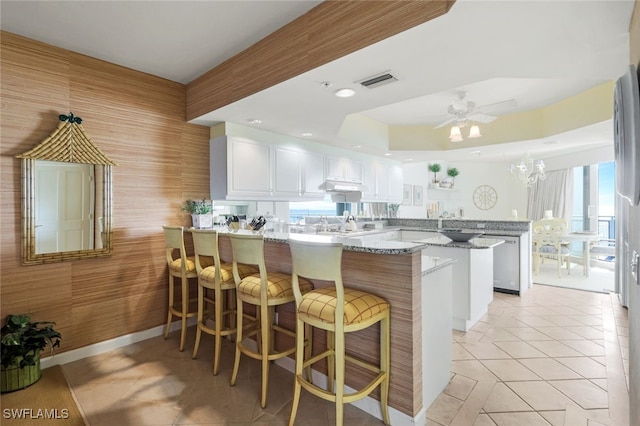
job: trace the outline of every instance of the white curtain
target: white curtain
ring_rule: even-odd
[[[566,219],[567,223],[571,223],[573,193],[573,173],[572,169],[565,169],[546,173],[546,179],[537,181],[528,191],[528,197],[527,216],[529,220],[538,220],[543,218],[545,210],[551,210],[553,217]]]

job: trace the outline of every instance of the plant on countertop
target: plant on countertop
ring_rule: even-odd
[[[438,163],[433,163],[429,165],[428,168],[430,172],[434,173],[433,183],[438,183],[437,174],[441,169],[441,165]]]
[[[201,201],[195,200],[187,200],[183,205],[181,210],[186,211],[193,215],[200,215],[211,214],[213,210],[212,202],[203,198]]]
[[[394,218],[396,218],[398,210],[399,210],[400,204],[390,203],[388,206],[389,217]]]
[[[0,358],[2,367],[6,368],[14,365],[18,366],[22,369],[26,366],[34,366],[39,359],[40,352],[49,344],[52,353],[54,352],[54,348],[60,345],[61,334],[53,328],[55,322],[45,321],[32,322],[29,314],[22,314],[20,315],[8,315],[6,319],[6,323],[1,329],[1,343]]]

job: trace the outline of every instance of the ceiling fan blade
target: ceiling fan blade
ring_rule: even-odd
[[[498,118],[498,117],[486,114],[474,112],[468,116],[468,119],[473,121],[482,123],[486,124],[490,123]]]
[[[488,112],[505,111],[517,107],[517,102],[514,98],[509,100],[507,100],[485,105],[480,106],[475,108],[474,112],[486,113]]]
[[[457,120],[457,118],[455,117],[453,117],[439,124],[435,127],[436,129],[439,128],[443,127]]]

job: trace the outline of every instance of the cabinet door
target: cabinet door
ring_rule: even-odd
[[[376,163],[370,162],[364,163],[363,170],[363,178],[362,182],[365,188],[362,195],[362,202],[374,202],[378,201],[377,198],[376,170]]]
[[[304,151],[300,152],[301,163],[302,189],[302,197],[309,198],[324,198],[324,190],[318,189],[325,181],[325,155],[319,153]]]
[[[295,151],[275,146],[274,151],[274,196],[299,197],[301,192],[301,156],[299,151]]]
[[[227,170],[229,185],[229,195],[252,196],[270,196],[272,188],[270,168],[271,160],[271,148],[268,144],[264,144],[244,139],[234,138],[229,141],[228,170]]]
[[[343,180],[345,175],[345,161],[343,157],[334,157],[328,156],[326,164],[327,168],[327,172],[326,174],[328,180]]]
[[[349,158],[345,158],[345,180],[349,182],[353,182],[362,183],[363,179],[363,165],[362,161]]]

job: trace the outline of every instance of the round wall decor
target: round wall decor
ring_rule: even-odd
[[[492,208],[496,205],[497,199],[497,194],[496,190],[492,187],[488,185],[479,185],[475,190],[473,194],[473,200],[476,207],[482,210],[488,210]]]

